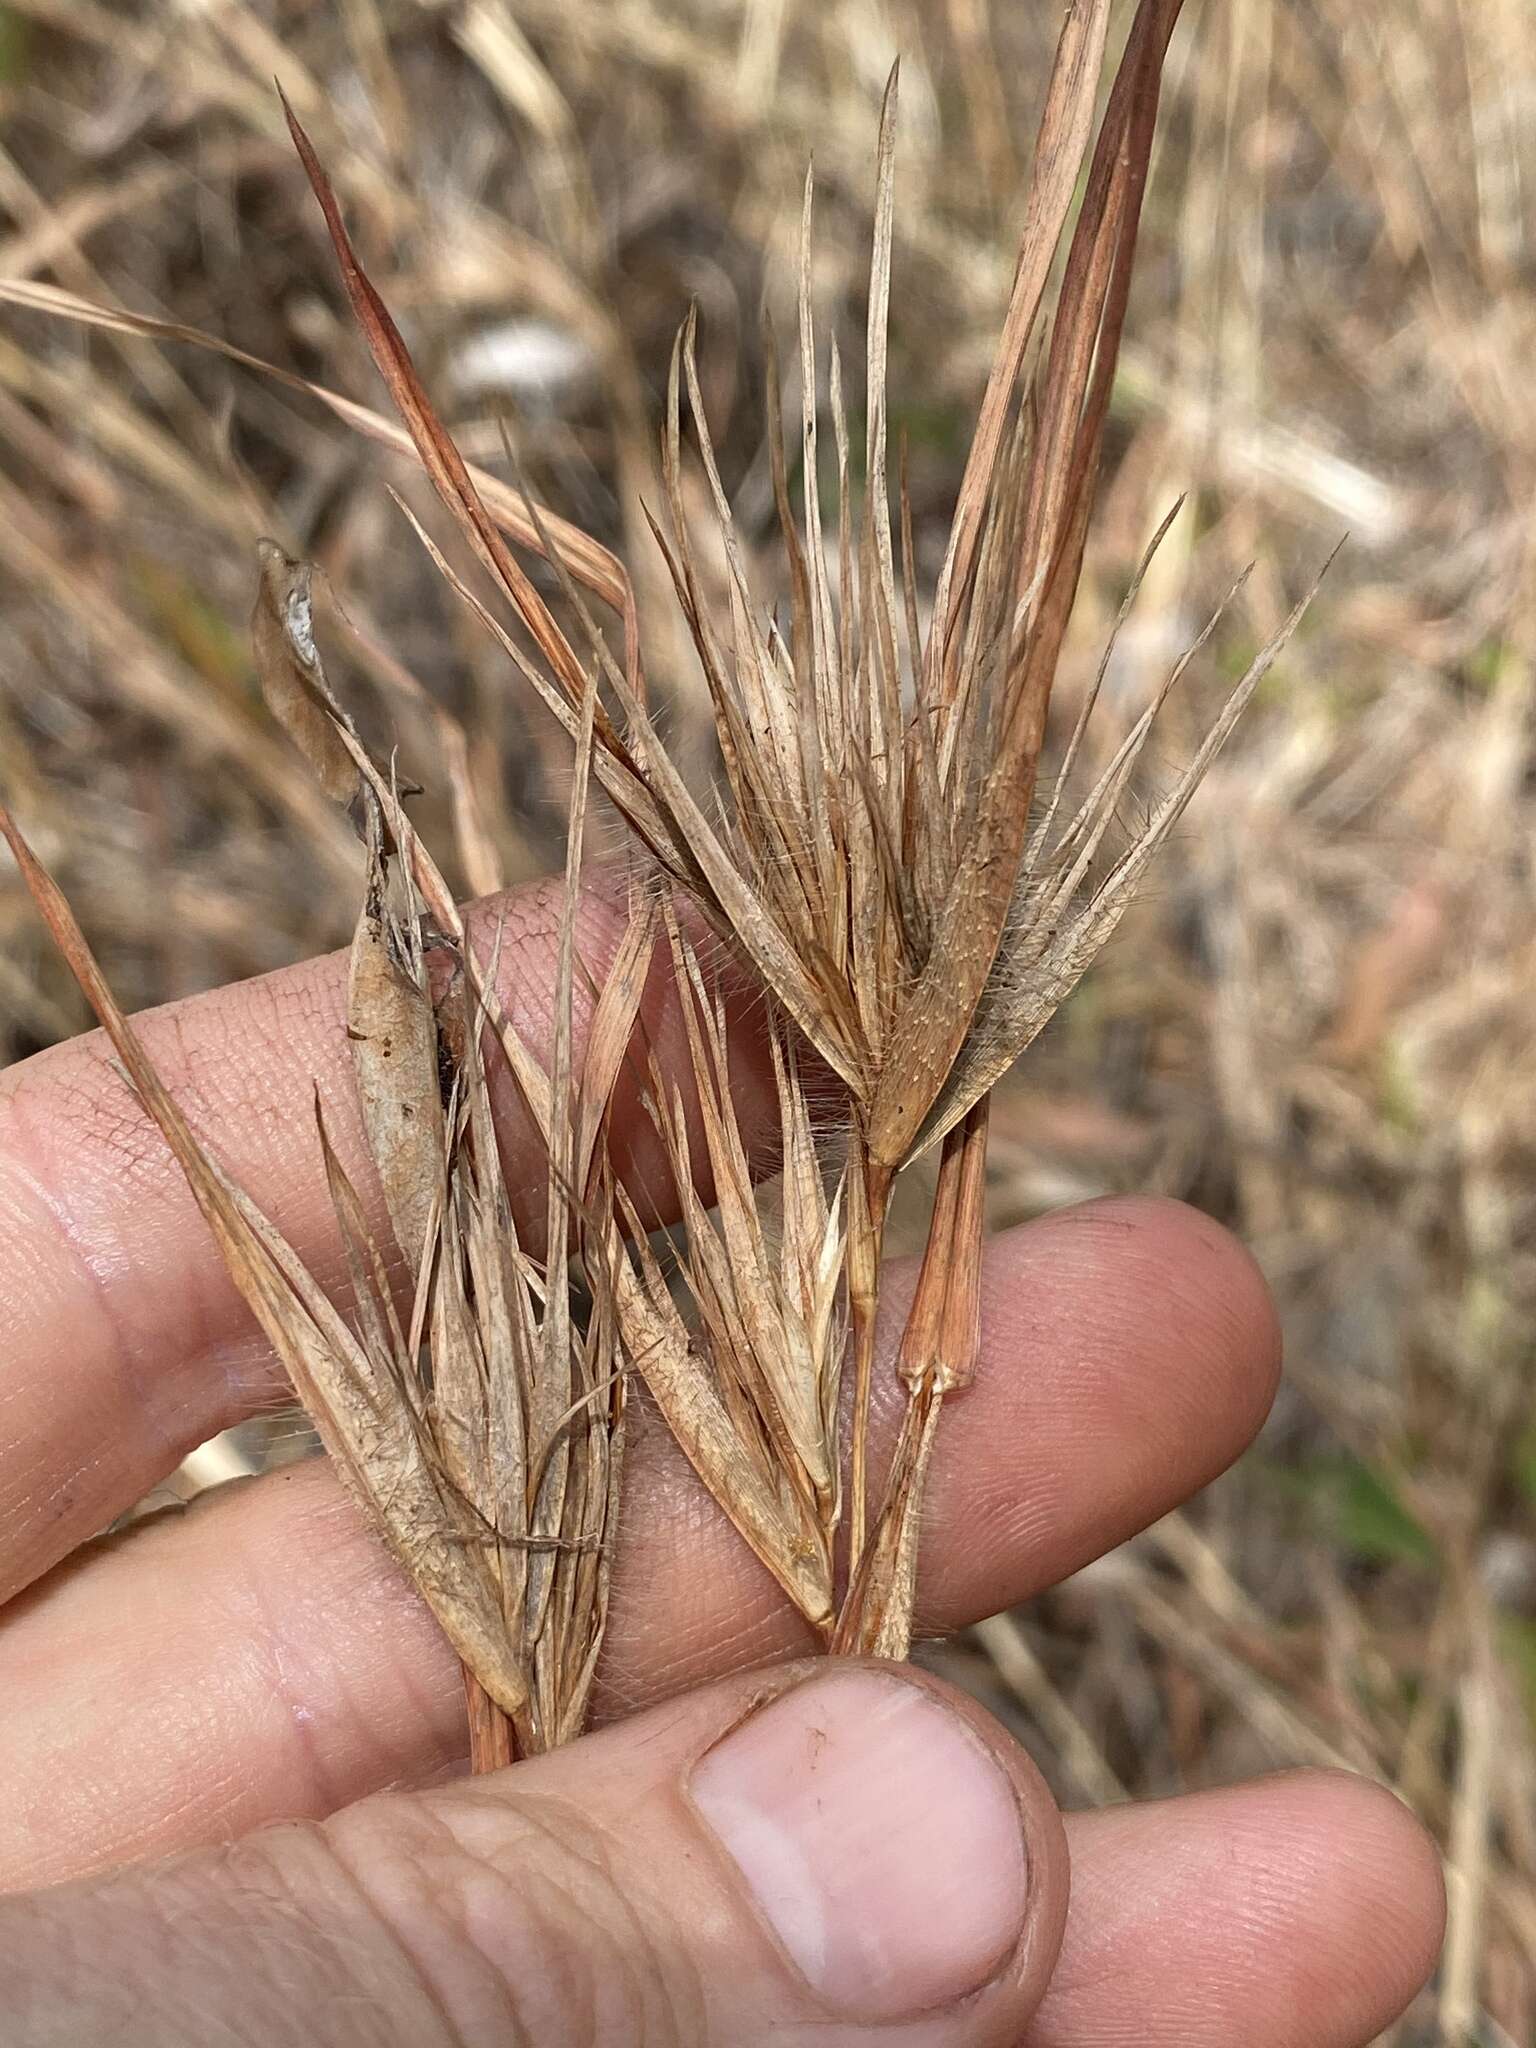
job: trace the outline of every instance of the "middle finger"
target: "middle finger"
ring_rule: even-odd
[[[228,1838],[271,1818],[320,1816],[383,1784],[420,1782],[457,1764],[465,1744],[462,1686],[448,1645],[322,1465],[273,1474],[93,1553],[33,1590],[0,1628],[0,1682],[9,1738],[0,1765],[0,1884],[40,1884],[106,1864]],[[1272,1392],[1278,1351],[1272,1310],[1252,1262],[1216,1225],[1172,1203],[1100,1202],[1006,1234],[991,1246],[985,1271],[982,1366],[974,1389],[947,1408],[935,1462],[923,1561],[926,1628],[949,1629],[1027,1597],[1168,1510],[1227,1465],[1257,1429]],[[662,1427],[639,1403],[598,1709],[610,1715],[725,1671],[804,1650],[805,1630],[710,1502]],[[891,1277],[887,1339],[897,1328],[911,1273]],[[882,1371],[884,1438],[890,1442],[900,1388]]]

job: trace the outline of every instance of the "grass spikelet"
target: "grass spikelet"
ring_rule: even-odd
[[[694,1158],[685,1099],[677,1080],[650,1063],[648,1104],[671,1163],[682,1212],[680,1278],[693,1326],[679,1312],[633,1207],[620,1198],[631,1246],[614,1250],[637,1284],[614,1283],[621,1328],[675,1435],[738,1529],[811,1625],[830,1638],[835,1619],[835,1544],[841,1510],[839,1395],[846,1336],[840,1296],[844,1256],[844,1208],[841,1184],[827,1190],[796,1049],[780,1028],[772,1028],[770,1048],[778,1107],[782,1162],[771,1229],[733,1111],[724,1012],[674,914],[666,918],[706,1156]],[[712,1208],[698,1194],[701,1182],[713,1188]]]
[[[963,478],[926,638],[920,631],[906,542],[899,574],[888,477],[886,364],[896,197],[897,72],[888,83],[880,121],[865,374],[865,487],[855,496],[841,361],[830,355],[829,407],[836,452],[836,508],[824,508],[811,262],[815,179],[805,180],[799,289],[800,505],[793,504],[771,377],[769,439],[789,610],[787,634],[763,614],[710,437],[690,313],[673,351],[661,461],[667,520],[651,522],[698,657],[718,739],[723,805],[713,814],[690,789],[651,721],[634,646],[621,666],[596,648],[608,706],[594,715],[594,772],[659,868],[760,978],[774,1007],[786,1196],[783,1252],[771,1255],[734,1118],[717,1004],[674,920],[669,922],[716,1210],[697,1200],[687,1115],[675,1084],[652,1072],[652,1110],[674,1164],[686,1224],[680,1267],[692,1327],[622,1195],[610,1277],[627,1343],[686,1452],[745,1538],[833,1646],[902,1655],[910,1635],[923,1481],[943,1400],[965,1386],[975,1366],[989,1091],[1079,979],[1116,925],[1140,876],[1298,616],[1261,652],[1184,776],[1105,877],[1093,871],[1105,828],[1136,767],[1157,707],[1141,719],[1083,809],[1056,835],[1054,806],[1031,824],[1054,676],[1081,571],[1157,113],[1162,66],[1181,0],[1140,0],[1095,138],[1094,115],[1111,14],[1109,0],[1068,9],[1043,109],[1014,287]],[[289,114],[365,336],[438,492],[538,650],[533,661],[445,562],[444,567],[569,731],[580,662],[487,515],[354,251],[312,147]],[[876,1504],[869,1427],[885,1223],[895,1177],[935,1143],[942,1151],[929,1246],[898,1361],[909,1414]],[[847,1091],[847,1136],[837,1159],[817,1157],[789,1034],[804,1040]],[[844,1494],[830,1433],[839,1376],[830,1359],[839,1296],[850,1334],[846,1587],[839,1603],[833,1563]],[[728,584],[723,609],[711,607],[686,506],[688,460],[697,459]],[[1048,339],[1046,293],[1066,240]]]
[[[351,1280],[352,1312],[338,1311],[279,1234],[200,1146],[117,1005],[63,898],[3,808],[0,825],[49,926],[113,1042],[138,1094],[170,1143],[243,1295],[284,1363],[340,1472],[442,1624],[464,1665],[473,1767],[483,1770],[570,1740],[582,1729],[606,1617],[611,1533],[617,1510],[626,1381],[614,1301],[603,1280],[606,1250],[613,1189],[604,1143],[607,1106],[633,1026],[650,957],[650,914],[640,910],[598,995],[586,1054],[578,1074],[571,1041],[576,911],[596,694],[582,692],[551,1058],[546,1071],[519,1038],[494,995],[496,952],[480,957],[404,810],[396,783],[370,758],[328,686],[310,628],[309,568],[263,542],[254,632],[267,698],[333,796],[351,799],[363,826],[368,874],[349,964],[347,1026],[363,1123],[406,1285],[395,1285],[390,1254],[318,1115],[318,1140]],[[520,1242],[493,1125],[487,1059],[506,1062],[543,1138],[549,1160],[542,1255]],[[582,1322],[572,1314],[573,1260],[591,1296]]]

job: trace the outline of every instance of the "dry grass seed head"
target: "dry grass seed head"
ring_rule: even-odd
[[[115,1003],[66,905],[3,810],[0,819],[31,890],[118,1050],[135,1088],[171,1144],[238,1284],[284,1363],[335,1462],[434,1611],[466,1666],[475,1763],[482,1766],[569,1740],[582,1728],[606,1616],[609,1553],[623,1445],[624,1369],[603,1256],[584,1261],[591,1309],[578,1325],[567,1265],[589,1244],[606,1253],[613,1184],[602,1155],[606,1112],[642,994],[651,946],[649,913],[638,915],[596,1000],[589,1056],[576,1077],[571,1035],[576,915],[596,690],[582,690],[551,1057],[546,1071],[516,1033],[494,995],[495,957],[478,957],[443,881],[406,816],[395,784],[368,755],[328,688],[310,628],[308,569],[265,544],[254,632],[267,697],[333,795],[355,801],[365,833],[368,878],[349,963],[347,1024],[367,1141],[409,1284],[405,1316],[397,1305],[390,1258],[322,1123],[318,1137],[352,1284],[351,1319],[336,1310],[282,1238],[202,1151]],[[542,1136],[550,1167],[542,1262],[520,1245],[491,1114],[486,1056],[505,1060]],[[424,933],[431,928],[447,974],[435,991]]]
[[[432,1481],[490,1532],[517,1662],[486,1688],[529,1740],[545,1740],[589,1681],[602,1572],[560,1576],[560,1558],[585,1559],[610,1499],[619,1379],[591,1350],[592,1333],[634,1356],[689,1455],[748,1541],[818,1628],[834,1624],[833,1546],[843,1503],[836,1438],[844,1287],[853,1330],[852,1583],[834,1634],[839,1645],[900,1653],[910,1629],[922,1482],[943,1396],[965,1384],[974,1363],[988,1090],[1083,972],[1286,633],[1262,652],[1187,773],[1109,875],[1082,895],[1105,825],[1146,741],[1150,712],[1061,837],[1029,821],[1053,678],[1080,572],[1168,42],[1181,0],[1140,0],[1093,150],[1047,344],[1041,341],[1046,291],[1090,144],[1110,0],[1068,9],[1042,116],[1014,291],[971,447],[926,642],[918,629],[906,494],[899,578],[888,485],[886,366],[895,198],[896,74],[881,112],[866,358],[864,492],[856,502],[840,357],[831,350],[829,399],[836,454],[835,576],[829,572],[818,441],[818,355],[809,282],[814,183],[805,185],[799,323],[803,542],[774,422],[773,475],[791,602],[788,641],[761,612],[708,433],[691,316],[674,351],[662,465],[671,532],[656,530],[709,692],[729,801],[717,825],[666,752],[646,702],[634,598],[620,568],[523,496],[496,505],[443,430],[390,315],[357,261],[326,175],[291,109],[288,124],[327,223],[355,313],[423,467],[532,643],[531,658],[433,548],[434,556],[564,726],[578,752],[553,1054],[546,1073],[510,1029],[435,867],[323,683],[297,566],[269,555],[255,625],[270,702],[334,796],[363,792],[372,870],[353,966],[354,1035],[364,1111],[396,1235],[417,1272],[418,1304],[404,1336],[383,1298],[362,1314],[370,1373],[394,1369]],[[722,1019],[691,947],[666,912],[716,1208],[698,1201],[686,1115],[674,1082],[652,1072],[651,1108],[673,1163],[688,1232],[682,1267],[699,1328],[688,1330],[631,1203],[600,1158],[603,1087],[573,1086],[570,1033],[577,861],[589,776],[594,774],[672,886],[682,887],[760,975],[784,1023],[772,1027],[784,1173],[781,1245],[770,1247],[732,1107]],[[894,1174],[930,1143],[944,1145],[927,1257],[899,1360],[910,1408],[869,1543],[868,1414],[885,1211]],[[484,1022],[530,1104],[551,1158],[545,1274],[517,1247],[490,1133],[480,1050]],[[508,531],[614,607],[625,626],[621,664],[578,604],[593,649],[583,661],[505,540]],[[786,1027],[799,1031],[848,1089],[853,1130],[845,1168],[830,1197]],[[729,577],[725,620],[706,601],[684,506],[683,392]],[[596,1057],[609,1088],[624,1058],[655,936],[651,909],[632,923]],[[417,931],[421,912],[436,920],[456,961],[450,996],[434,1008]],[[563,1263],[583,1243],[601,1283],[588,1331],[573,1330]],[[379,1289],[355,1198],[328,1157],[362,1295]],[[454,1085],[443,1102],[428,1049],[454,1045]],[[572,1417],[594,1430],[601,1410],[614,1432],[579,1455]],[[391,920],[382,909],[391,862],[410,912]],[[428,1386],[407,1353],[425,1335],[435,1359]],[[579,1578],[586,1626],[568,1633]]]

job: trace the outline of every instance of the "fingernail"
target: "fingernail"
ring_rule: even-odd
[[[1021,1939],[1026,1908],[1027,1870],[1019,1807],[1009,1780],[976,1733],[933,1693],[913,1682],[879,1672],[852,1670],[805,1682],[754,1714],[704,1756],[690,1779],[692,1801],[734,1863],[784,1951],[813,1990],[839,2014],[865,2021],[896,2021],[946,2006],[979,1989],[996,1974]]]

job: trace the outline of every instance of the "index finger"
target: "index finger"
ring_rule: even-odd
[[[89,1033],[0,1073],[0,1363],[0,1600],[10,1597],[157,1484],[198,1442],[282,1398],[286,1384],[238,1294],[170,1152],[114,1064],[102,1033]],[[267,1213],[328,1290],[345,1288],[344,1262],[314,1129],[313,1097],[384,1241],[389,1232],[358,1117],[344,1022],[346,957],[336,954],[145,1014],[138,1026],[151,1057],[213,1155]],[[494,949],[502,1002],[537,1056],[547,1052],[563,885],[547,881],[480,905],[470,919],[484,955]],[[664,1220],[673,1194],[669,1169],[632,1074],[623,1075],[612,1108],[616,1162],[642,1211]],[[536,1231],[544,1200],[544,1156],[511,1078],[497,1063],[492,1091],[518,1226]],[[742,991],[733,1008],[732,1074],[748,1146],[770,1139],[772,1090],[761,1004]],[[620,871],[597,872],[584,889],[575,942],[591,979],[600,985],[624,932],[626,883]],[[657,958],[642,1006],[642,1028],[661,1064],[684,1078],[691,1072],[668,962]],[[578,978],[573,1031],[578,1051],[592,1005]]]

